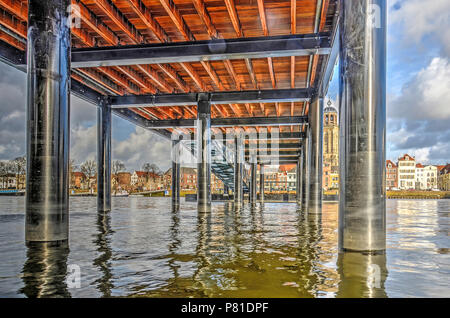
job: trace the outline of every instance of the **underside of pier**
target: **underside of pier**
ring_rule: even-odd
[[[339,41],[346,38],[351,50],[358,46],[349,33],[363,38],[368,23],[369,7],[382,1],[357,0],[352,7],[339,0],[51,0],[0,0],[0,60],[28,73],[28,119],[27,242],[67,241],[67,187],[69,91],[98,107],[98,157],[99,211],[110,211],[111,113],[171,140],[173,158],[180,158],[179,146],[184,145],[197,156],[199,212],[209,212],[211,204],[210,173],[215,173],[234,194],[236,206],[242,205],[243,192],[249,192],[251,202],[255,204],[257,192],[256,176],[258,163],[262,167],[272,162],[297,164],[299,168],[298,195],[297,201],[312,213],[320,213],[321,207],[323,101],[339,54]],[[174,210],[179,208],[179,165],[173,159],[172,198]],[[351,114],[352,102],[358,99],[351,94],[373,94],[371,88],[364,88],[362,93],[355,89],[348,91],[349,100],[347,114]],[[350,243],[348,249],[374,250],[383,249],[382,243],[363,246]],[[382,152],[381,157],[367,156],[368,160],[380,162],[385,149],[370,148],[370,155]],[[355,9],[362,17],[359,21],[341,13]],[[250,176],[245,179],[242,165],[251,163]],[[351,89],[358,83],[348,76]],[[352,25],[364,26],[359,32]],[[355,70],[360,75],[368,70]],[[349,176],[348,184],[356,178]]]

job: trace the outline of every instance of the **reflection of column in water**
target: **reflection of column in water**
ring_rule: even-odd
[[[203,213],[198,213],[198,236],[197,255],[204,259],[207,263],[209,244],[211,240],[211,230],[212,232],[211,224],[212,218],[211,214]]]
[[[111,297],[111,290],[114,286],[112,282],[111,264],[110,264],[112,253],[110,246],[110,237],[113,232],[111,229],[111,218],[109,212],[104,213],[98,213],[97,223],[98,233],[94,243],[97,247],[97,251],[100,253],[98,257],[93,262],[94,267],[98,267],[102,274],[103,275],[94,282],[97,283],[97,289],[101,292],[104,297]]]
[[[260,206],[252,205],[250,206],[251,222],[251,232],[250,236],[252,247],[252,252],[255,253],[259,246],[259,248],[261,248],[261,244],[264,244],[263,233],[262,228],[263,230],[263,204],[262,202]]]
[[[32,298],[39,297],[71,297],[66,281],[67,271],[67,259],[69,251],[67,245],[61,246],[53,246],[47,243],[40,243],[35,246],[34,245],[27,249],[27,259],[23,267],[22,274],[22,278],[24,286],[19,292],[24,294],[28,297]]]
[[[138,207],[138,205],[139,197],[129,197],[130,208],[132,211],[136,211]]]
[[[304,212],[303,207],[298,207],[297,214],[298,212],[298,253],[297,257],[298,261],[299,279],[299,285],[312,296],[317,296],[318,286],[322,285],[326,278],[326,277],[320,274],[320,271],[314,270],[314,268],[319,261],[319,256],[321,252],[319,244],[318,244],[322,238],[322,225],[321,214]]]
[[[181,240],[179,238],[179,226],[180,220],[179,213],[179,209],[173,209],[171,213],[172,213],[171,223],[170,230],[170,243],[168,247],[169,252],[171,256],[168,262],[168,264],[173,273],[174,280],[176,281],[179,277],[178,269],[180,265],[176,265],[175,260],[175,256],[177,251],[181,244]]]
[[[339,288],[337,295],[337,297],[353,298],[356,297],[368,297],[372,298],[377,297],[387,297],[385,289],[385,284],[388,274],[386,263],[386,254],[380,254],[376,255],[370,254],[366,254],[354,252],[349,252],[345,253],[340,253],[339,255],[337,264],[340,277]]]
[[[196,251],[196,256],[197,268],[193,276],[193,279],[200,284],[201,284],[203,289],[207,289],[209,287],[205,284],[204,273],[206,273],[209,277],[208,273],[210,262],[208,258],[208,241],[210,240],[211,230],[211,213],[205,212],[198,212],[197,223],[197,235],[198,237]]]

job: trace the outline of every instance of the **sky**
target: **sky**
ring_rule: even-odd
[[[415,156],[418,161],[427,164],[443,164],[450,161],[450,0],[388,0],[388,53],[387,86],[387,158],[395,161],[405,153]],[[0,160],[8,160],[25,154],[26,92],[26,75],[0,62]],[[145,162],[157,164],[164,171],[170,167],[170,142],[150,132],[135,126],[113,115],[112,138],[113,136],[112,152],[113,160],[122,160],[129,171],[140,169]],[[71,100],[71,157],[77,165],[88,159],[96,159],[96,111],[95,107],[73,96]],[[335,101],[338,88],[338,76],[335,72],[329,91],[330,97]]]

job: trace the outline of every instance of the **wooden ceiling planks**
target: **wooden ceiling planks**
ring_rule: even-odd
[[[205,40],[213,38],[229,38],[312,33],[314,28],[317,0],[72,0],[81,5],[82,11],[89,11],[83,15],[81,30],[73,30],[73,46],[86,46],[123,45],[141,43],[173,42],[191,40]],[[83,69],[84,74],[117,94],[155,92],[190,92],[224,90],[243,90],[281,88],[304,88],[307,80],[309,56],[293,58],[289,57],[188,63],[176,63],[161,65],[141,65],[125,67],[108,67],[97,69]],[[215,109],[215,116],[281,116],[301,114],[307,103],[269,103],[267,104],[221,105]],[[0,16],[0,23],[23,37],[26,26],[26,0],[0,0],[0,8],[15,17],[20,23],[12,24]],[[324,0],[319,23],[320,31],[330,31],[332,19],[335,9],[334,1]],[[161,107],[152,111],[154,116],[168,117],[191,116],[195,115],[195,107],[189,107],[187,112],[178,107]],[[316,83],[323,59],[315,56],[311,73],[311,84]],[[0,40],[12,42],[12,40],[1,31]],[[114,87],[109,82],[116,83]]]

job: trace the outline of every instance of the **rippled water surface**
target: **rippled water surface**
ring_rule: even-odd
[[[210,215],[198,215],[195,203],[182,202],[181,212],[172,213],[169,198],[113,198],[113,211],[105,216],[96,214],[96,198],[71,198],[70,217],[70,250],[58,248],[27,249],[24,244],[24,198],[0,197],[0,297],[13,297],[59,296],[68,297],[137,296],[164,297],[362,297],[450,297],[450,251],[449,228],[450,200],[431,201],[389,200],[387,204],[388,246],[386,255],[371,256],[354,253],[337,254],[337,203],[324,203],[322,218],[298,211],[295,203],[268,203],[252,208],[248,206],[236,211],[231,203],[214,203]],[[79,266],[81,273],[81,288],[72,288],[65,280],[74,266]]]

